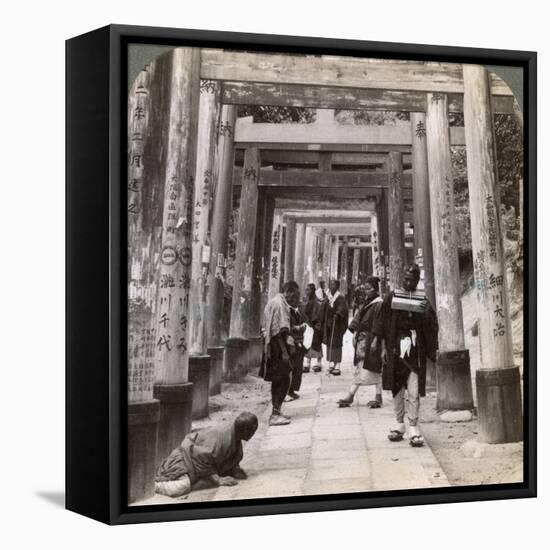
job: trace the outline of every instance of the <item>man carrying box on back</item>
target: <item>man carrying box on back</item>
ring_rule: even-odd
[[[386,365],[383,378],[384,388],[392,391],[397,426],[387,435],[390,441],[402,441],[406,430],[404,419],[406,411],[409,425],[409,443],[415,447],[422,447],[424,440],[418,429],[419,397],[425,395],[426,365],[426,357],[435,359],[438,328],[435,312],[426,297],[416,290],[420,277],[420,271],[416,263],[405,268],[402,279],[402,288],[391,292],[385,297],[373,326],[373,333],[383,339],[382,358]]]

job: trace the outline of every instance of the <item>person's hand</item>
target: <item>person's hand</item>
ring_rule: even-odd
[[[238,484],[238,482],[234,477],[230,476],[224,476],[219,478],[219,485],[222,486],[233,486],[237,484]]]
[[[267,337],[266,336],[266,332],[264,328],[262,327],[260,330],[260,336],[263,338]]]
[[[387,361],[387,351],[385,347],[381,349],[381,359],[383,363],[386,363]]]

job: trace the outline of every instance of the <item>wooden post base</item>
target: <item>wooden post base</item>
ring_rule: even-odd
[[[154,397],[160,401],[160,414],[159,433],[155,465],[155,471],[163,460],[179,445],[186,435],[191,429],[191,414],[193,385],[189,383],[165,385],[154,385]]]
[[[160,404],[158,400],[154,399],[146,402],[129,403],[128,408],[128,503],[131,504],[153,496],[155,491],[154,482],[156,467],[156,458],[160,411]]]
[[[223,372],[224,380],[230,382],[237,382],[246,376],[248,369],[248,352],[249,340],[242,338],[228,338],[226,342],[224,354],[224,361]]]
[[[476,373],[476,386],[480,441],[487,443],[507,443],[523,441],[523,412],[521,390],[521,379],[518,366],[499,369],[479,369]]]
[[[209,395],[217,395],[221,393],[221,385],[223,377],[223,364],[224,346],[208,347],[208,354],[211,358],[209,391]]]
[[[203,355],[199,356],[189,356],[189,379],[193,384],[192,413],[192,419],[199,419],[208,416],[208,405],[209,395],[210,377],[211,357],[208,355]]]
[[[436,377],[437,383],[437,410],[469,410],[473,409],[473,397],[469,353],[468,349],[449,352],[442,352],[438,354],[437,361]]]
[[[264,341],[262,337],[254,337],[249,339],[248,356],[248,372],[252,373],[257,375],[260,368],[262,359],[263,351]]]

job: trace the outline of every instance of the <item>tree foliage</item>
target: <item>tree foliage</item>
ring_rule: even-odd
[[[310,123],[314,122],[316,118],[316,114],[314,109],[301,108],[295,107],[261,106],[249,106],[245,105],[238,108],[238,117],[247,117],[252,116],[255,123]]]

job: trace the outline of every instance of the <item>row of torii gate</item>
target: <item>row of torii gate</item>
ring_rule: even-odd
[[[325,56],[315,57],[235,52],[183,47],[162,55],[142,70],[130,91],[128,113],[128,301],[129,499],[131,503],[152,494],[155,467],[191,428],[191,420],[208,414],[208,395],[220,391],[221,379],[259,364],[262,346],[259,330],[264,303],[291,277],[302,285],[338,275],[345,286],[362,267],[380,274],[390,288],[398,285],[403,264],[421,255],[426,293],[436,307],[440,329],[437,374],[438,405],[445,409],[472,409],[473,399],[468,352],[465,348],[451,166],[451,145],[466,145],[475,279],[477,289],[482,367],[475,375],[481,438],[491,443],[522,440],[522,408],[519,370],[514,366],[499,211],[493,114],[519,112],[508,85],[481,66],[444,63],[406,62]],[[314,124],[261,124],[235,117],[238,104],[317,108]],[[410,121],[388,126],[340,125],[334,119],[335,108],[410,112]],[[229,336],[224,341],[223,314],[229,228],[234,199],[239,200]],[[448,126],[448,112],[464,112],[465,128]],[[405,224],[414,227],[414,241],[404,231]],[[367,258],[358,251],[366,247],[371,251]]]

